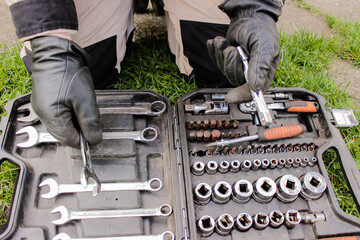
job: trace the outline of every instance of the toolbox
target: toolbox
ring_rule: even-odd
[[[358,209],[360,197],[360,184],[359,171],[336,126],[356,126],[357,121],[351,110],[325,109],[325,100],[322,96],[301,88],[271,88],[264,95],[274,121],[273,127],[302,126],[303,132],[292,137],[270,141],[263,141],[259,119],[251,104],[225,104],[224,97],[230,89],[199,89],[182,96],[174,107],[167,98],[151,91],[96,91],[97,101],[100,111],[103,131],[109,135],[124,132],[140,132],[148,127],[156,131],[144,134],[145,140],[110,137],[90,149],[93,169],[101,183],[101,191],[96,195],[91,182],[86,188],[81,184],[80,173],[83,167],[82,151],[63,146],[56,142],[46,142],[46,130],[29,109],[30,94],[10,101],[6,107],[8,114],[1,121],[1,162],[8,161],[20,166],[8,220],[5,225],[0,226],[0,239],[39,240],[57,239],[146,240],[169,239],[186,240],[207,239],[211,240],[260,239],[313,239],[349,236],[360,236],[360,220],[343,212],[339,206],[322,158],[323,153],[329,149],[335,150]],[[301,108],[291,111],[289,105],[299,101],[311,103],[315,110],[302,112]],[[33,145],[28,142],[30,132],[23,129],[30,126],[39,136]],[[222,143],[245,136],[245,141],[226,145]],[[145,105],[153,114],[142,112]],[[260,140],[247,137],[260,136]],[[126,112],[128,107],[132,108],[132,112]]]

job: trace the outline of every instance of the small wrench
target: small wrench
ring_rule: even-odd
[[[27,123],[31,123],[31,124],[35,123],[39,121],[39,119],[37,115],[33,109],[31,105],[31,103],[28,103],[23,105],[16,109],[20,113],[24,113],[28,112],[29,114],[27,116],[18,118],[17,120],[20,122]]]
[[[72,220],[93,219],[104,218],[115,218],[138,217],[146,217],[165,216],[169,216],[172,212],[171,206],[167,204],[164,204],[157,208],[145,208],[133,209],[121,210],[117,209],[113,210],[107,210],[85,211],[70,211],[64,206],[59,206],[52,210],[50,214],[59,213],[60,215],[60,219],[51,222],[55,225],[61,225],[66,223]]]
[[[84,167],[80,174],[80,181],[83,186],[83,187],[87,187],[89,182],[93,187],[93,196],[96,196],[100,191],[101,187],[101,183],[97,176],[93,170],[92,167],[90,149],[88,143],[81,133],[80,134],[80,145],[82,158]]]
[[[148,191],[158,191],[162,188],[162,183],[160,179],[156,178],[153,178],[145,182],[134,182],[112,183],[103,183],[102,182],[100,192],[113,191],[131,191],[135,190]],[[48,184],[49,188],[49,192],[41,195],[42,198],[53,198],[60,194],[69,193],[92,192],[94,187],[91,183],[86,187],[84,187],[80,184],[58,184],[53,178],[48,178],[39,184],[39,187],[42,187]]]
[[[152,142],[157,138],[158,134],[156,129],[152,127],[147,127],[141,131],[119,132],[103,132],[103,139],[132,139],[136,141],[147,142]],[[16,135],[24,134],[28,134],[28,140],[24,142],[16,144],[19,148],[30,148],[37,145],[41,143],[54,143],[59,141],[48,132],[40,132],[36,130],[33,126],[28,126],[23,128],[16,132]]]
[[[132,236],[112,237],[91,238],[72,238],[68,235],[65,233],[61,233],[56,235],[52,240],[174,240],[175,238],[174,234],[172,232],[168,231],[166,231],[161,234],[157,235],[144,235]]]

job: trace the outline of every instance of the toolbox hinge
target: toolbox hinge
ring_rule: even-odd
[[[179,192],[185,193],[182,195],[181,193],[180,196],[181,215],[182,221],[183,235],[181,239],[185,240],[189,240],[188,225],[188,218],[186,200],[186,194],[184,177],[183,164],[182,151],[180,141],[179,124],[177,114],[176,107],[173,107],[174,125],[173,129],[174,133],[174,146],[176,151],[177,167],[177,171],[179,186]]]

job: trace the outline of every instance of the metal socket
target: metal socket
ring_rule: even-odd
[[[301,160],[300,166],[302,167],[306,167],[308,165],[309,161],[310,161],[308,157],[305,157],[302,159]]]
[[[230,171],[235,173],[236,172],[240,171],[240,167],[241,165],[239,160],[233,160],[232,162],[231,160],[230,167]]]
[[[260,177],[253,185],[253,198],[257,201],[261,203],[267,203],[271,201],[276,192],[276,183],[271,179],[267,177]]]
[[[312,157],[309,162],[308,164],[309,166],[313,166],[317,163],[318,159],[316,157]]]
[[[300,166],[301,160],[300,158],[295,158],[294,162],[293,163],[293,167],[295,167],[295,168]]]
[[[253,192],[253,188],[252,184],[248,181],[244,179],[238,181],[233,184],[232,194],[232,198],[235,202],[240,203],[245,203],[249,201]]]
[[[285,224],[289,230],[293,228],[301,222],[301,217],[300,213],[296,210],[290,209],[292,210],[288,210],[285,214]]]
[[[201,161],[197,161],[191,166],[191,170],[194,175],[199,176],[204,174],[205,170],[205,164]]]
[[[284,175],[276,180],[277,190],[276,194],[278,199],[283,202],[288,203],[295,201],[299,194],[301,190],[301,184],[300,180],[296,177],[292,175]]]
[[[326,189],[327,185],[326,184],[325,179],[320,173],[316,172],[308,172],[300,177],[300,180],[302,184],[302,189],[300,193],[305,199],[310,199],[314,200],[320,198]]]
[[[270,167],[269,165],[270,169],[272,169],[276,168],[279,163],[277,159],[271,159],[270,162]]]
[[[212,190],[209,184],[205,183],[200,183],[194,187],[194,202],[200,205],[204,205],[208,203],[210,201],[212,193]]]
[[[285,166],[286,162],[287,161],[283,158],[279,159],[279,161],[277,167],[281,169]]]
[[[262,163],[259,159],[255,159],[252,164],[252,170],[258,170],[260,168]]]
[[[210,160],[212,161],[210,161],[206,164],[206,168],[205,169],[206,173],[211,174],[215,174],[217,171],[218,165],[216,161]]]
[[[234,224],[234,220],[232,216],[229,214],[225,213],[221,215],[216,219],[216,224],[215,229],[217,233],[223,236],[230,234],[231,230],[232,231]]]
[[[214,219],[210,216],[208,215],[204,215],[206,216],[202,216],[197,222],[197,224],[198,230],[203,237],[207,237],[211,235],[214,231],[215,227],[215,223]]]
[[[284,168],[291,168],[293,166],[294,160],[292,158],[288,158],[286,161],[284,166],[286,167]]]
[[[273,210],[275,211],[272,211],[269,215],[270,226],[274,228],[277,228],[281,226],[284,222],[285,217],[284,217],[283,213],[278,210]]]
[[[212,199],[215,203],[220,204],[224,204],[228,202],[229,201],[232,194],[232,189],[231,185],[227,182],[223,181],[219,181],[214,185],[212,193]]]
[[[262,162],[261,168],[263,169],[267,169],[270,165],[270,163],[268,159],[263,159]]]
[[[241,170],[245,172],[249,171],[252,165],[252,162],[249,160],[244,160],[241,165]]]
[[[255,229],[260,230],[264,229],[265,228],[269,225],[269,219],[268,215],[262,212],[258,212],[253,218],[253,225]]]
[[[222,173],[226,173],[228,172],[230,167],[230,163],[228,161],[224,160],[223,160],[219,163],[218,168],[218,172]]]
[[[240,231],[246,231],[252,226],[253,222],[253,220],[251,216],[247,213],[241,213],[236,217],[235,222],[235,228]]]

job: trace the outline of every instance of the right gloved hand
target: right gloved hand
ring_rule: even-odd
[[[79,46],[70,40],[53,36],[43,36],[31,40],[31,44],[33,52],[32,58],[33,62],[32,67],[32,73],[33,85],[31,97],[31,102],[33,109],[47,129],[61,144],[72,147],[79,148],[80,144],[79,139],[79,131],[81,131],[85,139],[92,145],[99,143],[102,139],[102,130],[100,122],[100,114],[96,102],[96,98],[92,78],[88,69],[89,61],[87,53]]]

